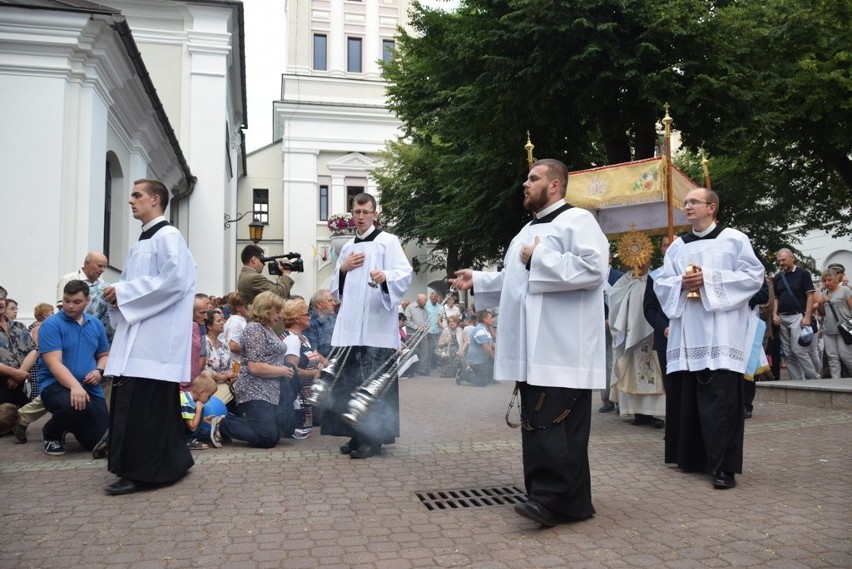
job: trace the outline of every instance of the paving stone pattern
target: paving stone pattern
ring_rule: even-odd
[[[200,567],[271,568],[345,567],[379,569],[474,567],[486,569],[533,567],[620,568],[766,567],[784,569],[852,566],[852,412],[756,401],[754,417],[746,422],[745,471],[734,490],[714,491],[707,475],[687,474],[662,463],[662,431],[630,425],[628,418],[593,412],[591,459],[596,517],[584,522],[544,529],[514,513],[511,505],[474,507],[431,511],[418,499],[417,492],[523,486],[519,432],[506,426],[503,418],[513,386],[507,383],[481,388],[455,385],[452,379],[418,377],[404,380],[401,389],[403,436],[380,457],[357,461],[337,453],[341,439],[314,435],[306,441],[285,441],[273,450],[250,449],[240,444],[194,452],[196,464],[187,478],[172,487],[125,496],[106,496],[101,489],[115,479],[70,438],[64,458],[43,455],[40,422],[29,427],[29,444],[18,446],[10,435],[0,439],[0,569],[65,567],[141,569]]]

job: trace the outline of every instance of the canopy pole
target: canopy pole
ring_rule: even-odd
[[[669,113],[669,105],[667,101],[664,106],[665,110],[665,116],[662,120],[665,130],[664,144],[666,164],[666,191],[667,213],[667,233],[670,244],[674,240],[673,199],[672,176],[671,130],[672,119]]]

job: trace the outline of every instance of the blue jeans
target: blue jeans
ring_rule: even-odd
[[[264,448],[272,448],[278,443],[280,435],[276,419],[276,406],[265,401],[253,400],[238,404],[237,409],[239,415],[227,415],[220,423],[220,432],[225,435],[237,440],[246,441],[251,447]]]
[[[92,450],[107,429],[109,422],[109,417],[105,401],[102,397],[90,395],[90,399],[84,410],[77,410],[70,403],[70,390],[66,388],[57,382],[48,386],[42,391],[41,396],[45,408],[53,415],[43,428],[43,440],[48,441],[60,441],[64,432],[70,432],[86,450]]]

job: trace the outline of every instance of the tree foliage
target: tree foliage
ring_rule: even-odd
[[[385,65],[389,107],[403,121],[404,137],[388,145],[384,165],[376,174],[382,196],[383,216],[404,239],[435,243],[437,265],[452,269],[496,260],[529,216],[521,207],[522,185],[528,167],[522,147],[530,131],[537,157],[559,158],[573,170],[653,156],[657,142],[656,126],[665,101],[671,101],[675,125],[689,149],[705,148],[711,153],[714,188],[722,194],[724,221],[748,232],[761,247],[778,248],[780,231],[799,221],[808,228],[825,227],[830,220],[849,221],[852,179],[849,174],[850,71],[850,3],[815,0],[718,1],[690,0],[463,0],[457,12],[449,13],[412,5],[412,34],[402,32],[393,61]],[[846,230],[848,223],[834,226],[834,231]]]

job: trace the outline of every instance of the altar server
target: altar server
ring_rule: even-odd
[[[739,231],[718,224],[719,198],[712,190],[699,188],[689,192],[682,207],[693,229],[674,241],[665,256],[663,270],[654,284],[654,290],[666,315],[670,319],[667,349],[667,374],[675,374],[670,381],[680,383],[680,428],[677,450],[671,458],[685,471],[705,471],[712,474],[714,487],[718,489],[732,488],[736,485],[735,474],[742,472],[744,415],[744,373],[757,327],[756,319],[752,318],[749,301],[764,283],[764,267],[755,255],[748,237]]]

